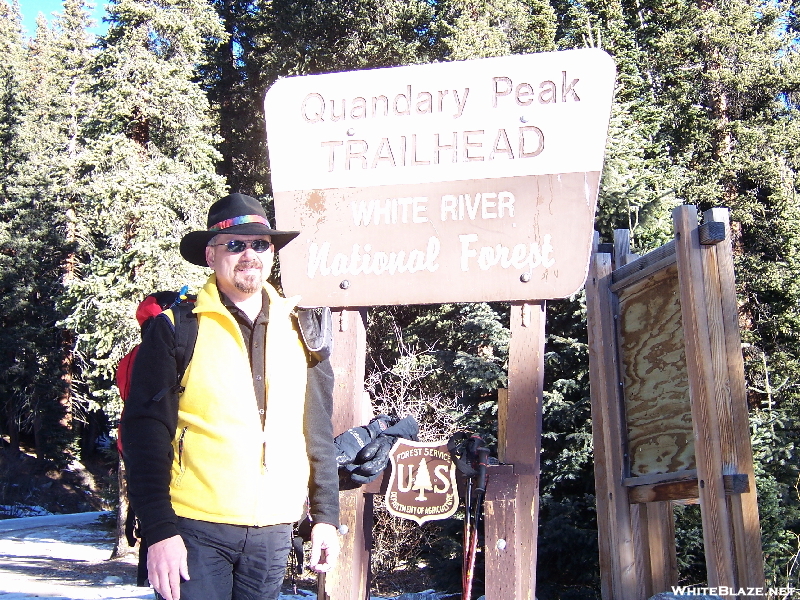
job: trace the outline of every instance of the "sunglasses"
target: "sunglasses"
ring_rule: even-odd
[[[244,252],[248,247],[257,253],[262,253],[268,250],[272,244],[271,241],[263,239],[257,239],[252,241],[238,240],[231,240],[225,243],[217,244],[211,244],[211,246],[225,246],[228,252],[236,254]]]

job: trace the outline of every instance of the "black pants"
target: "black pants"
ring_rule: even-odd
[[[177,526],[187,548],[190,580],[181,582],[181,600],[277,600],[284,577],[288,555],[291,545],[292,525],[286,524],[263,527],[251,527],[212,523],[179,517]]]

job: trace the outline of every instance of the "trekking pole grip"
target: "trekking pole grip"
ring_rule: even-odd
[[[478,472],[476,486],[476,492],[485,492],[486,486],[486,478],[488,459],[490,453],[489,449],[485,447],[482,447],[477,449],[478,461]]]

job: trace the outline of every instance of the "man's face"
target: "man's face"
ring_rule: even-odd
[[[255,252],[250,244],[255,240],[271,240],[270,235],[247,235],[221,234],[216,236],[206,248],[206,259],[209,267],[213,269],[216,275],[218,288],[234,301],[247,298],[259,293],[270,272],[274,255],[274,247],[270,244],[269,249],[263,252]],[[247,248],[242,252],[230,252],[226,244],[233,240],[247,241]]]

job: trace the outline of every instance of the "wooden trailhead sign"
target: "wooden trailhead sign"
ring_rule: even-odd
[[[265,111],[277,224],[284,230],[300,230],[300,237],[281,251],[282,285],[289,295],[300,294],[307,305],[354,306],[563,298],[579,290],[585,281],[615,75],[613,60],[601,50],[588,49],[286,78],[275,83],[266,95]]]
[[[439,520],[451,517],[458,509],[459,501],[454,464],[449,453],[446,440],[434,442],[420,442],[399,438],[390,452],[391,474],[385,497],[385,505],[389,513],[397,517],[413,520],[419,524],[433,520]]]
[[[265,117],[277,227],[301,233],[280,252],[281,280],[286,295],[301,295],[301,306],[333,306],[334,435],[367,422],[374,415],[365,400],[366,306],[496,301],[511,301],[508,387],[498,399],[498,466],[488,468],[484,507],[485,592],[487,600],[531,600],[535,597],[545,338],[545,300],[570,296],[584,285],[591,256],[594,218],[615,79],[614,61],[600,49],[587,49],[286,78],[276,82],[265,96]],[[373,495],[387,492],[386,477],[364,487],[340,492],[341,552],[337,566],[320,580],[318,598],[325,600],[363,600],[369,597]],[[426,446],[403,441],[393,458],[392,489],[385,497],[388,511],[421,522],[453,513],[459,503],[451,472],[438,455],[424,455]]]

